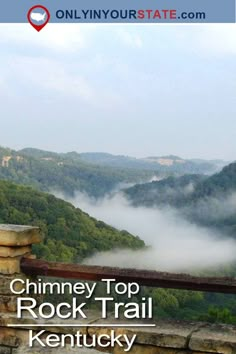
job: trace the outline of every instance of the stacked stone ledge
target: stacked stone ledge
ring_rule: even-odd
[[[27,336],[27,331],[17,330],[8,328],[4,322],[13,315],[17,311],[16,304],[17,295],[12,294],[10,288],[11,281],[17,278],[26,279],[26,276],[21,272],[20,265],[22,257],[26,257],[35,258],[32,254],[32,245],[42,241],[42,236],[39,228],[27,226],[9,225],[0,225],[0,354],[12,354],[14,351]],[[14,288],[19,291],[22,290],[22,285],[18,282]]]
[[[10,288],[10,284],[12,280],[19,278],[26,279],[25,275],[21,273],[20,264],[22,257],[34,257],[32,254],[32,245],[38,243],[42,242],[42,236],[39,228],[35,227],[26,226],[10,225],[0,225],[0,313],[9,312],[16,312],[16,301],[17,295],[12,294]],[[21,290],[19,287],[19,282],[18,286],[17,290]]]

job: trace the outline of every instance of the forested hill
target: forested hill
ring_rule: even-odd
[[[4,223],[15,224],[40,226],[45,234],[45,239],[44,244],[35,246],[35,250],[38,256],[48,260],[64,262],[72,262],[92,254],[95,252],[109,250],[116,248],[130,248],[135,249],[144,247],[144,242],[125,231],[120,231],[107,225],[103,222],[96,220],[72,205],[49,194],[33,190],[32,188],[18,185],[5,181],[0,181],[0,223]]]
[[[205,200],[208,198],[227,198],[232,193],[236,192],[236,163],[232,163],[222,169],[222,171],[209,177],[201,175],[186,175],[179,177],[171,177],[158,181],[133,186],[124,190],[125,195],[127,196],[134,205],[143,205],[147,206],[164,205],[179,206],[191,204],[200,200]]]
[[[148,180],[154,175],[158,175],[158,172],[150,171],[138,171],[131,169],[121,169],[90,164],[80,159],[78,153],[60,154],[34,149],[27,149],[19,151],[9,150],[11,149],[0,148],[0,179],[8,180],[17,183],[31,186],[42,191],[61,191],[72,196],[74,192],[79,191],[84,192],[93,197],[100,197],[112,191],[121,183],[140,183]]]
[[[144,158],[136,158],[128,156],[116,155],[105,153],[82,153],[78,156],[83,160],[90,163],[97,164],[105,166],[109,166],[123,168],[134,168],[138,170],[156,170],[170,174],[175,174],[179,175],[186,174],[208,174],[216,172],[220,168],[225,165],[225,162],[220,160],[210,160],[210,161],[198,159],[184,159],[180,157],[172,155],[164,156],[151,156]]]
[[[18,151],[0,147],[0,179],[8,180],[20,184],[29,185],[42,191],[61,191],[72,196],[77,191],[84,192],[89,195],[96,198],[101,197],[125,184],[131,184],[144,183],[153,179],[166,177],[172,175],[177,176],[190,173],[214,173],[224,161],[187,160],[176,156],[171,156],[139,158],[101,153],[79,153],[75,152],[63,153],[58,153],[31,148],[26,148]]]
[[[141,185],[137,185],[131,188],[124,190],[124,193],[131,203],[136,206],[159,207],[163,207],[170,206],[177,209],[180,214],[192,222],[204,226],[212,228],[226,234],[236,238],[236,205],[235,201],[236,185],[236,163],[232,163],[224,168],[220,173],[215,174],[210,177],[197,176],[195,175],[176,178],[172,177],[161,181]]]
[[[191,194],[192,194],[197,185],[206,179],[206,176],[194,174],[192,175],[186,175],[179,177],[169,177],[160,181],[154,181],[150,183],[138,184],[130,188],[124,189],[124,193],[134,206],[146,206],[148,207],[169,205],[172,206],[178,206],[183,204],[189,196]]]
[[[236,163],[231,163],[222,169],[222,171],[211,176],[206,179],[197,185],[193,193],[193,198],[196,199],[210,197],[217,197],[226,196],[233,192],[236,192]]]

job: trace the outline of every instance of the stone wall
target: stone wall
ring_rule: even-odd
[[[26,276],[21,272],[20,263],[22,257],[33,258],[32,251],[32,245],[42,241],[42,236],[38,227],[9,225],[0,225],[0,354],[6,354],[14,352],[16,347],[17,349],[20,344],[24,342],[28,336],[28,330],[17,330],[8,328],[8,319],[15,315],[16,309],[16,300],[17,296],[12,294],[10,290],[10,282],[16,278],[26,279]],[[18,285],[17,290],[21,290]]]
[[[47,321],[47,328],[31,326],[44,322],[41,320],[33,320],[25,315],[24,318],[18,319],[16,315],[16,297],[10,291],[10,283],[15,277],[25,279],[25,275],[21,273],[20,264],[21,257],[33,257],[31,250],[32,244],[37,243],[42,241],[42,237],[38,228],[33,227],[0,225],[0,354],[24,354],[28,353],[37,354],[45,352],[50,353],[68,353],[93,354],[102,352],[102,348],[91,349],[77,348],[72,348],[69,344],[63,349],[42,348],[40,345],[29,349],[29,330],[35,331],[34,334],[43,329],[46,331],[43,337],[44,342],[48,335],[53,333],[62,336],[66,334],[76,335],[77,330],[84,334],[89,341],[95,335],[110,334],[113,329],[116,335],[121,334],[125,334],[132,338],[132,334],[137,334],[134,345],[129,353],[134,354],[182,354],[193,353],[197,354],[210,353],[236,354],[236,327],[225,325],[215,325],[203,323],[172,321],[160,321],[156,322],[156,327],[150,328],[143,327],[135,328],[128,327],[116,328],[111,328],[109,323],[117,323],[112,319],[102,320],[95,311],[90,311],[87,315],[87,319],[73,321],[78,327],[67,327],[68,320],[63,321],[56,318]],[[125,350],[118,346],[113,348],[107,348],[105,352],[113,354],[125,354]],[[59,323],[64,325],[61,327],[56,327]],[[97,325],[102,323],[102,327]]]
[[[225,325],[215,325],[203,323],[193,323],[178,321],[158,321],[155,328],[125,328],[114,329],[117,334],[125,334],[131,336],[136,333],[137,335],[134,345],[129,353],[134,354],[176,354],[193,353],[197,354],[204,353],[217,353],[232,354],[236,353],[236,327]],[[32,329],[36,331],[41,331],[43,327],[37,328],[29,326],[22,328],[7,328],[6,326],[12,323],[16,324],[27,323],[27,318],[23,320],[16,319],[15,316],[5,314],[0,319],[0,354],[8,354],[32,353],[36,354],[44,352],[51,353],[56,353],[59,349],[45,348],[37,346],[33,348],[29,348],[28,343],[28,330]],[[91,335],[110,334],[112,328],[102,321],[96,318],[96,313],[91,312],[88,316],[88,324],[93,324],[93,327],[55,327],[59,320],[55,319],[50,321],[51,326],[46,328],[45,337],[51,333],[62,335],[67,334],[74,334],[78,331],[87,335],[88,339]],[[86,349],[71,348],[69,344],[66,348],[60,349],[60,353],[71,353],[75,352],[93,354],[91,353],[101,352],[102,348],[96,348],[97,351]],[[105,349],[107,353],[118,354],[125,354],[124,349],[118,347]],[[103,323],[105,327],[95,327],[99,323]],[[33,323],[31,319],[29,323]],[[107,322],[110,322],[108,318]]]

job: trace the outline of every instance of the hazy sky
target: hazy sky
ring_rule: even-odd
[[[0,66],[0,145],[7,146],[18,149],[29,146],[57,151],[103,151],[119,154],[142,156],[174,154],[184,157],[222,158],[235,161],[236,150],[236,25],[142,25],[87,25],[51,24],[38,33],[27,24],[21,25],[0,25],[0,43],[1,47]]]

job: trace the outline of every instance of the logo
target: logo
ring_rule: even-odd
[[[35,28],[38,32],[40,31],[46,26],[50,19],[50,14],[48,10],[48,9],[43,6],[39,5],[36,5],[29,9],[27,16],[27,18],[32,27]]]

